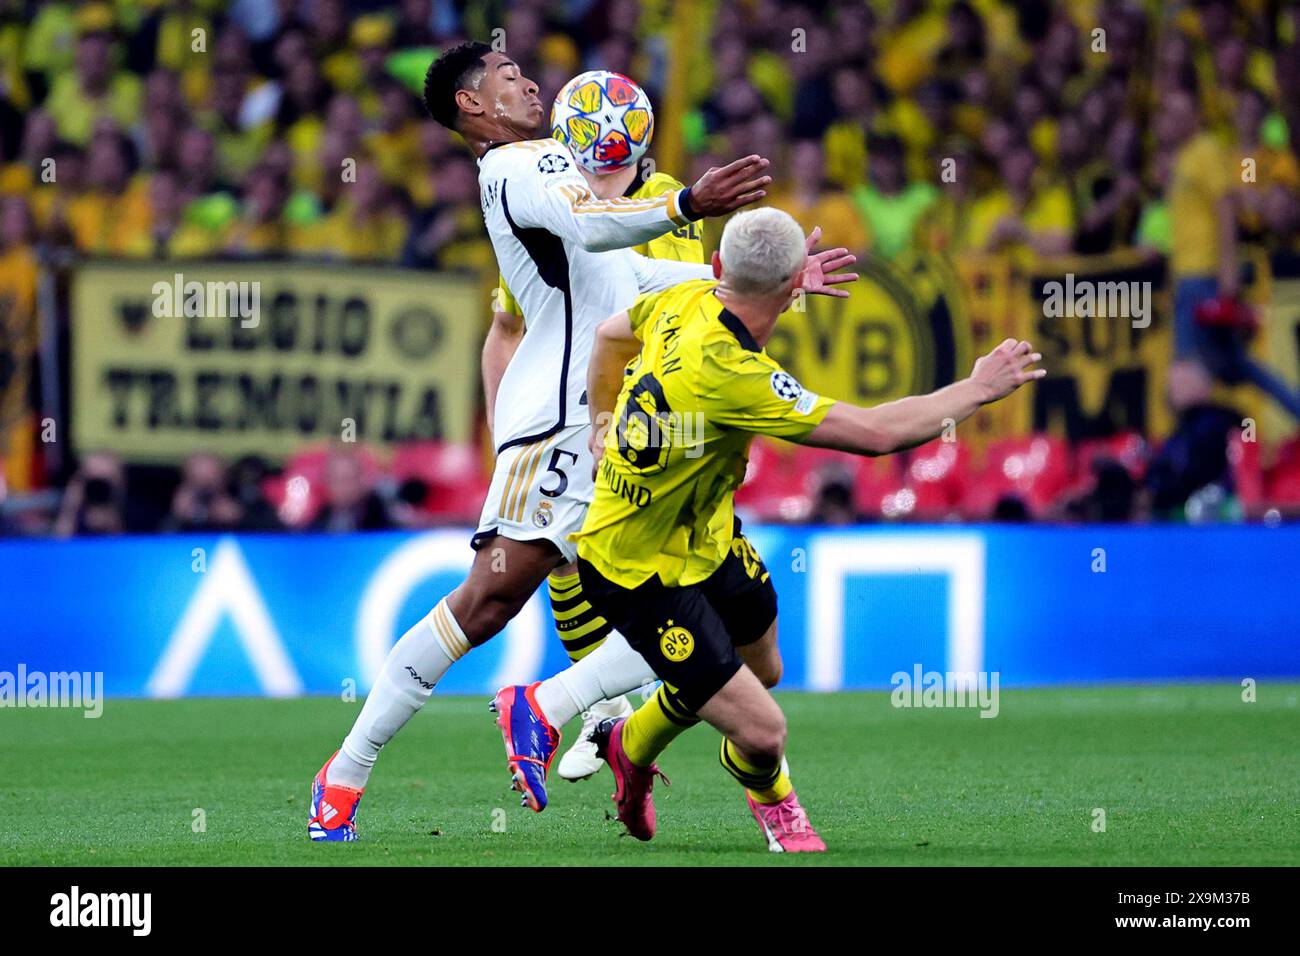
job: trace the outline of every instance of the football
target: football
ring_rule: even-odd
[[[583,168],[598,174],[609,173],[636,163],[646,152],[652,139],[654,123],[653,110],[648,96],[638,84],[622,74],[599,70],[582,73],[568,82],[556,97],[551,114],[552,136],[569,147],[575,159]]]

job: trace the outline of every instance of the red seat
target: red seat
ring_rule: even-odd
[[[905,489],[900,458],[894,455],[860,459],[854,484],[854,505],[859,512],[875,517],[899,518],[910,517],[914,510],[915,495],[899,497],[899,493]]]
[[[940,520],[952,514],[962,501],[971,472],[970,453],[966,444],[961,442],[948,442],[936,439],[911,451],[907,456],[905,471],[906,486],[910,494],[893,497],[891,507],[895,513],[887,516],[901,517],[909,514],[923,520]]]
[[[391,470],[394,479],[399,482],[414,479],[424,482],[430,491],[422,507],[425,512],[448,521],[474,521],[479,517],[488,486],[483,470],[480,451],[469,443],[446,443],[434,441],[405,442],[396,449]]]
[[[1264,497],[1269,504],[1278,505],[1289,508],[1300,504],[1300,436],[1296,436],[1284,444],[1279,450],[1276,462],[1267,472],[1263,479]],[[1244,443],[1240,444],[1244,451],[1254,443]]]
[[[1074,476],[1072,449],[1063,438],[1039,434],[994,441],[986,451],[984,465],[978,476],[979,480],[965,503],[967,515],[987,519],[1000,496],[1011,494],[1021,498],[1032,513],[1039,515],[1046,511],[1070,485]]]
[[[756,439],[751,446],[745,482],[735,495],[736,504],[763,520],[793,522],[806,520],[812,511],[818,487],[819,473],[827,464],[849,470],[851,480],[856,471],[855,457],[836,451]]]
[[[1261,465],[1260,446],[1258,442],[1244,442],[1240,430],[1233,430],[1228,436],[1227,459],[1237,494],[1248,513],[1253,513],[1262,505],[1265,499],[1264,477]]]

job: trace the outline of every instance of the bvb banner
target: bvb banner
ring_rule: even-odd
[[[239,264],[237,283],[230,263],[186,263],[176,266],[88,263],[76,268],[71,284],[73,441],[79,451],[110,449],[130,460],[170,462],[199,447],[229,457],[254,453],[276,461],[304,442],[348,436],[350,422],[356,441],[382,445],[413,439],[469,440],[477,403],[477,359],[483,297],[475,280],[402,270],[256,262]]]
[[[857,266],[862,278],[852,286],[850,299],[806,297],[806,310],[787,313],[778,324],[766,349],[811,391],[869,406],[929,391],[969,374],[974,360],[1008,337],[1031,340],[1041,353],[1049,375],[1034,387],[980,410],[959,432],[977,449],[996,439],[1046,432],[1080,440],[1132,429],[1160,440],[1176,424],[1164,396],[1168,369],[1174,358],[1171,290],[1163,262],[1128,249],[1109,256],[1054,258],[1027,269],[1005,255],[966,255],[955,258],[923,254],[887,261],[869,258]],[[1272,300],[1278,317],[1252,346],[1254,354],[1290,369],[1300,367],[1295,357],[1300,308],[1300,279],[1271,284],[1268,263],[1253,261],[1246,294],[1256,304]],[[1255,389],[1220,387],[1215,397],[1249,415],[1258,415],[1262,403]],[[1117,310],[1107,295],[1083,308],[1091,291],[1133,293]]]
[[[871,257],[855,266],[861,278],[851,286],[849,299],[814,296],[803,297],[804,311],[792,310],[781,317],[766,347],[769,354],[811,390],[833,398],[870,406],[935,389],[967,374],[973,359],[974,335],[965,314],[959,279],[946,259],[938,256],[920,256],[892,261]]]

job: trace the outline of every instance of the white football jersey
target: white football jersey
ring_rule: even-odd
[[[482,210],[500,270],[523,313],[526,331],[500,382],[492,431],[498,453],[512,446],[528,444],[590,419],[585,397],[587,369],[597,325],[633,304],[639,292],[659,290],[678,283],[712,276],[708,265],[647,259],[629,249],[692,221],[681,212],[683,190],[651,198],[601,200],[594,196],[566,147],[550,138],[494,146],[479,159]]]

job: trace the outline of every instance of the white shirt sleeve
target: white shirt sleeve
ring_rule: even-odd
[[[637,280],[639,293],[659,291],[685,282],[714,278],[711,265],[650,258],[630,250],[629,254]]]
[[[510,218],[519,227],[544,229],[590,252],[600,252],[642,244],[690,221],[681,208],[683,190],[643,199],[623,198],[601,200],[594,195],[564,147],[552,141],[553,149],[544,148],[547,141],[534,141],[541,149],[520,150],[510,158],[510,167],[501,187]]]

